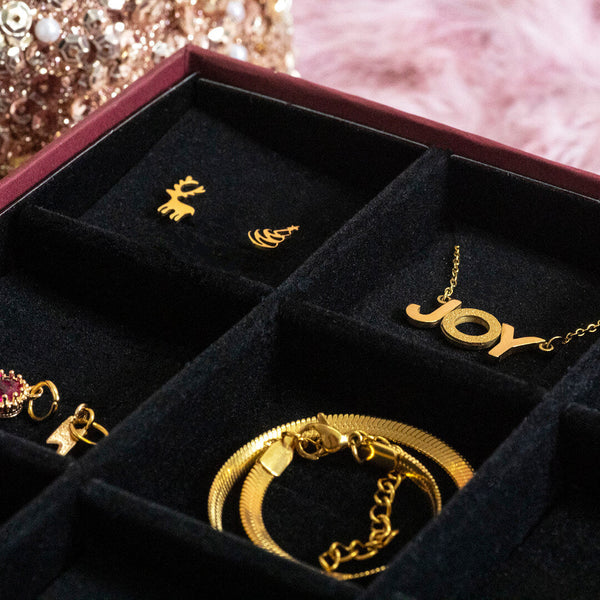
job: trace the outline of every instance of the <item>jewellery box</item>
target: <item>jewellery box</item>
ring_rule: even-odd
[[[21,373],[29,381],[52,380],[61,392],[58,413],[40,423],[22,415],[0,421],[0,598],[109,598],[130,599],[221,597],[380,599],[597,598],[600,591],[600,480],[600,338],[584,328],[600,319],[600,179],[349,95],[188,47],[49,147],[28,166],[0,183],[1,368]],[[273,483],[262,507],[270,534],[296,561],[273,555],[249,542],[237,516],[239,489],[226,500],[223,532],[210,527],[207,506],[210,483],[235,450],[270,428],[320,413],[368,415],[409,424],[440,438],[467,459],[477,473],[459,492],[438,474],[444,509],[433,520],[421,495],[408,484],[399,487],[391,520],[398,533],[379,559],[388,569],[370,578],[343,582],[320,571],[317,558],[333,541],[367,537],[376,475],[340,454],[314,463],[294,461],[290,473]],[[579,335],[548,353],[533,347],[493,363],[488,351],[452,346],[438,328],[416,329],[406,317],[406,306],[416,303],[423,314],[433,311],[450,278],[454,245],[460,245],[460,268],[453,298],[515,327],[515,335],[549,339],[579,330]],[[45,439],[84,402],[110,434],[93,448],[80,443],[64,458]],[[188,200],[195,213],[178,222],[157,211],[188,177],[205,190]],[[250,239],[257,231],[283,231],[271,248],[258,248]]]

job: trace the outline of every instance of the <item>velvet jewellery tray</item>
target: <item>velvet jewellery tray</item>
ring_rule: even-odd
[[[59,415],[38,424],[25,415],[0,421],[0,598],[107,598],[130,599],[222,597],[379,599],[490,598],[597,598],[600,593],[600,339],[590,333],[551,353],[523,352],[492,363],[486,353],[449,345],[438,329],[413,328],[403,314],[410,302],[432,311],[449,278],[454,244],[462,246],[457,298],[515,325],[517,333],[550,337],[600,318],[600,204],[597,200],[426,144],[195,74],[173,85],[35,187],[1,214],[1,368],[18,370],[30,382],[51,378],[62,392]],[[219,468],[232,453],[266,429],[320,412],[365,414],[404,422],[432,433],[459,451],[477,471],[472,481],[459,492],[442,482],[443,511],[431,520],[418,494],[398,493],[398,535],[389,549],[388,570],[366,581],[338,581],[318,571],[316,556],[335,539],[348,540],[367,532],[374,476],[341,458],[294,466],[294,476],[273,484],[265,503],[265,519],[274,538],[301,562],[291,562],[252,546],[236,517],[236,500],[227,501],[224,533],[211,529],[207,514],[207,492]],[[67,457],[58,456],[45,438],[84,401],[111,434],[92,449],[75,448]],[[189,175],[204,186],[193,216],[176,222],[157,213],[169,188]],[[273,250],[251,245],[248,231],[300,227]]]

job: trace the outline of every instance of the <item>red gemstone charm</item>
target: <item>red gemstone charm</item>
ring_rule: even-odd
[[[24,401],[27,397],[28,385],[21,375],[15,375],[14,371],[10,371],[7,375],[3,370],[0,370],[0,418],[10,418],[19,414],[22,410]]]

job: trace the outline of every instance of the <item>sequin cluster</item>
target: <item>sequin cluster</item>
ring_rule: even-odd
[[[185,45],[191,43],[269,68],[294,74],[294,59],[291,47],[292,25],[290,0],[13,0],[5,2],[0,1],[0,177],[5,175],[65,129],[120,92],[155,65]]]

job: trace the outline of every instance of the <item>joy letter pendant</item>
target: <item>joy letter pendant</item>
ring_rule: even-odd
[[[420,306],[416,304],[409,304],[406,308],[406,312],[409,322],[416,327],[423,328],[432,328],[439,324],[443,334],[454,345],[467,349],[484,349],[491,348],[488,353],[492,358],[501,359],[517,352],[539,347],[546,339],[531,336],[531,337],[514,338],[514,327],[505,323],[501,324],[493,315],[481,310],[469,308],[461,308],[462,302],[456,299],[452,299],[442,303],[437,309],[425,315],[420,312]],[[474,323],[484,326],[487,332],[477,335],[470,335],[459,331],[458,326],[464,323]]]

